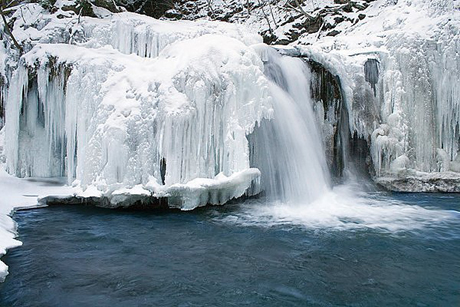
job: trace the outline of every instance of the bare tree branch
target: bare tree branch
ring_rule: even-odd
[[[12,33],[9,26],[4,13],[3,9],[3,5],[2,4],[0,7],[0,14],[2,18],[5,28],[6,32],[11,38],[13,42],[13,43],[16,47],[21,53],[23,52],[23,48],[22,47],[18,42]],[[2,3],[3,4],[3,0]]]
[[[278,6],[280,8],[286,10],[290,9],[302,14],[309,19],[314,19],[314,16],[311,15],[304,10],[298,0],[294,0],[296,4],[296,6],[291,5],[289,2],[286,2],[285,6],[286,5],[288,9]]]
[[[278,26],[275,18],[273,12],[271,4],[271,0],[267,0],[269,1],[267,2],[271,16],[275,25],[275,28],[279,27]]]
[[[258,0],[258,2],[264,17],[266,19],[269,29],[272,34],[273,30],[274,29],[272,29],[270,21],[267,14],[265,13],[264,6],[261,2],[262,1]]]

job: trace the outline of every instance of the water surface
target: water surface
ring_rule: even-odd
[[[460,306],[460,249],[459,196],[436,194],[396,194],[391,197],[393,208],[389,211],[358,208],[350,213],[338,216],[343,226],[332,221],[328,228],[326,213],[322,213],[321,223],[312,223],[305,213],[299,213],[300,220],[291,215],[261,214],[262,200],[185,212],[122,212],[88,207],[62,206],[16,213],[14,217],[18,224],[19,238],[25,245],[9,251],[3,258],[11,273],[0,287],[0,306]],[[411,224],[415,227],[387,227],[398,208],[411,214],[419,213],[412,221],[409,215],[396,216],[393,223]],[[379,218],[387,220],[383,226],[374,222]],[[362,218],[356,213],[364,211]],[[372,219],[363,218],[373,214]]]

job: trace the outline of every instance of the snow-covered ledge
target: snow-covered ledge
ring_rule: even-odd
[[[252,195],[258,194],[260,171],[254,167],[228,176],[221,173],[213,178],[197,178],[190,181],[185,184],[175,184],[167,187],[159,185],[154,181],[144,186],[138,184],[132,188],[121,188],[109,193],[103,193],[94,187],[84,190],[79,187],[72,188],[72,195],[51,195],[44,197],[38,199],[39,205],[70,204],[87,204],[101,207],[114,209],[118,208],[163,209],[169,208],[187,211],[208,205],[222,205],[233,199],[237,199],[245,195],[250,190]]]

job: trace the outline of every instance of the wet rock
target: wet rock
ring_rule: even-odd
[[[341,33],[342,32],[335,30],[333,30],[329,32],[325,35],[328,36],[335,36]]]
[[[166,11],[164,15],[165,17],[173,19],[181,19],[183,15],[181,13],[174,9],[172,9],[167,11]]]
[[[323,111],[323,133],[325,144],[326,155],[328,166],[333,176],[337,177],[341,177],[343,172],[344,166],[346,140],[349,134],[349,130],[347,125],[348,121],[348,114],[343,104],[343,98],[341,88],[340,79],[331,73],[321,64],[309,59],[308,63],[313,73],[310,86],[313,100],[320,104]]]
[[[428,175],[418,176],[409,176],[404,178],[386,177],[375,179],[375,182],[382,187],[388,190],[398,192],[430,192],[453,193],[460,193],[460,176],[454,176],[448,173],[432,173]]]

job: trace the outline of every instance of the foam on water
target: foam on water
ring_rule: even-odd
[[[415,231],[430,228],[442,227],[460,223],[460,211],[448,210],[409,204],[378,192],[372,193],[360,191],[356,184],[349,184],[337,187],[326,193],[322,197],[311,203],[297,202],[266,201],[262,199],[251,200],[242,205],[241,209],[235,214],[221,218],[223,221],[238,224],[244,226],[258,226],[262,227],[283,226],[298,226],[310,229],[327,230],[348,230],[371,229],[379,231],[394,233],[409,231]]]

